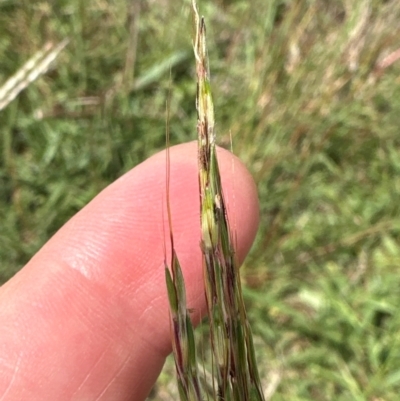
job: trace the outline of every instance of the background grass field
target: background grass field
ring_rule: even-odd
[[[388,401],[400,399],[400,316],[397,312],[400,296],[400,61],[395,60],[400,44],[400,3],[395,0],[231,0],[202,1],[199,5],[207,20],[217,127],[221,144],[228,145],[231,132],[235,153],[248,165],[258,185],[261,205],[261,227],[256,243],[242,270],[249,313],[254,331],[268,400],[330,400]],[[150,155],[165,147],[165,107],[172,68],[171,121],[172,143],[195,140],[195,83],[191,39],[191,23],[189,2],[160,0],[126,1],[61,1],[0,0],[0,86],[49,41],[57,43],[68,37],[70,41],[49,72],[35,81],[0,113],[0,277],[3,282],[16,272],[63,223],[112,181]],[[168,369],[160,378],[153,397],[162,400],[171,400]]]

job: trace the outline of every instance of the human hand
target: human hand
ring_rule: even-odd
[[[165,214],[163,223],[162,204],[165,200],[165,153],[161,152],[147,160],[110,185],[60,229],[20,272],[0,288],[0,401],[129,400],[144,400],[153,386],[167,356],[171,351],[169,310],[164,273],[164,243],[169,244],[163,226],[168,227]],[[206,310],[203,292],[203,278],[201,264],[196,143],[189,143],[171,148],[171,178],[170,197],[175,247],[185,275],[189,307],[194,310],[192,319],[197,323]],[[253,180],[243,165],[227,151],[219,150],[220,167],[231,225],[236,227],[238,260],[243,260],[253,241],[258,225],[258,204],[256,190]]]

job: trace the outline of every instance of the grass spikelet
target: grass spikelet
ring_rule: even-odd
[[[179,393],[182,401],[202,401],[200,383],[197,369],[196,352],[194,338],[193,327],[186,306],[186,297],[183,277],[180,265],[174,250],[173,251],[171,265],[172,275],[167,266],[165,266],[165,270],[168,294],[171,312],[171,322],[173,335],[172,340],[178,384]]]
[[[235,401],[264,401],[255,357],[252,336],[244,305],[238,268],[232,238],[229,227],[224,197],[222,189],[215,144],[214,114],[209,75],[206,41],[206,31],[204,18],[200,18],[195,0],[192,4],[195,26],[194,52],[196,61],[197,89],[196,102],[197,114],[199,187],[201,224],[201,247],[203,255],[203,266],[206,298],[208,311],[212,357],[212,370],[216,379],[209,385],[213,390],[213,399]],[[179,388],[181,400],[202,400],[199,376],[196,367],[196,353],[192,327],[187,309],[183,277],[173,245],[173,238],[171,233],[172,254],[171,273],[166,266],[166,276],[171,312],[173,348]]]

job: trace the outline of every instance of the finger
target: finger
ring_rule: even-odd
[[[19,273],[0,289],[0,400],[113,400],[144,399],[150,390],[163,365],[166,355],[171,351],[168,310],[164,273],[166,215],[165,210],[165,153],[161,152],[130,171],[103,191],[65,225]],[[173,230],[177,252],[183,268],[188,292],[189,307],[195,309],[194,320],[205,314],[201,265],[196,144],[190,143],[171,148],[171,183],[170,194]],[[255,235],[258,223],[258,204],[255,186],[248,172],[236,158],[226,151],[218,150],[230,222],[237,227],[237,252],[240,260],[248,252]]]

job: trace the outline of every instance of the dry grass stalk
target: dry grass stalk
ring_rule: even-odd
[[[4,109],[9,103],[17,97],[19,93],[29,86],[33,82],[47,71],[52,63],[68,43],[68,39],[66,39],[56,45],[49,42],[21,67],[13,76],[8,79],[0,89],[0,110]]]
[[[216,379],[212,384],[214,399],[234,401],[264,401],[255,357],[252,336],[244,305],[238,267],[227,217],[225,202],[222,189],[215,144],[214,117],[208,66],[204,19],[199,17],[196,2],[192,1],[196,30],[194,50],[196,60],[197,88],[196,104],[198,115],[197,129],[198,133],[198,153],[201,226],[203,262],[205,282],[205,292],[208,310],[212,356],[212,369]],[[183,277],[174,249],[171,263],[172,277],[167,267],[166,273],[172,320],[173,338],[173,346],[181,400],[201,400],[200,384],[195,362],[196,353],[194,343],[192,326],[187,312]],[[172,250],[174,240],[171,235]]]

